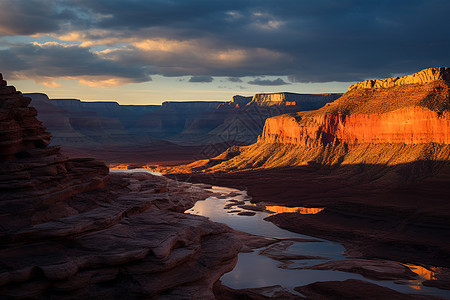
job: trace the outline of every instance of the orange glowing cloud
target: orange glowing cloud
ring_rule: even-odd
[[[72,78],[78,80],[80,84],[87,86],[94,87],[113,87],[122,85],[134,82],[133,80],[125,78],[114,77],[98,76],[82,76],[84,77]]]

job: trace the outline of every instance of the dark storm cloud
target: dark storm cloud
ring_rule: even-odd
[[[192,76],[189,80],[189,82],[202,83],[208,83],[213,81],[214,80],[213,77],[209,76]]]
[[[146,51],[131,46],[117,51],[113,54],[116,62],[144,67],[156,74],[171,76],[197,76],[201,75],[235,77],[264,75],[289,76],[289,82],[353,81],[404,73],[411,73],[427,67],[450,65],[450,27],[447,20],[450,13],[450,0],[369,0],[365,1],[353,0],[321,0],[309,1],[287,0],[282,1],[264,0],[232,0],[228,1],[200,0],[153,0],[120,1],[116,0],[41,0],[3,0],[0,5],[0,33],[19,34],[46,33],[60,36],[69,30],[83,32],[92,41],[110,40],[104,45],[118,43],[120,39],[133,38],[137,40],[160,39],[188,42],[197,47],[184,50],[157,51],[153,48]],[[104,73],[112,72],[104,63]]]
[[[70,46],[64,46],[54,43],[39,45],[40,44],[10,45],[9,49],[0,50],[0,65],[3,73],[13,74],[19,74],[27,78],[79,76],[110,76],[127,79],[132,82],[137,82],[150,81],[151,78],[145,68],[138,66],[125,64],[101,58],[99,55],[91,52],[86,48],[74,45]]]
[[[266,86],[275,86],[285,85],[290,84],[284,81],[280,78],[273,80],[257,78],[253,80],[248,82],[248,84]]]
[[[86,17],[82,13],[83,8],[79,7],[72,7],[65,5],[66,1],[52,0],[2,0],[0,3],[0,36],[5,35],[30,35],[40,33],[48,33],[57,31],[72,22],[78,26],[82,25],[80,21]]]

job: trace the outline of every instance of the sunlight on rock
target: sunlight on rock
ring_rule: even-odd
[[[271,211],[270,215],[275,214],[293,212],[293,213],[308,214],[316,214],[325,209],[323,208],[317,208],[297,207],[275,206],[266,206],[266,210]]]
[[[110,169],[117,170],[128,170],[130,166],[129,164],[111,164],[109,165]]]
[[[426,268],[421,266],[409,264],[402,264],[405,266],[409,268],[412,272],[416,273],[419,277],[419,279],[413,281],[409,281],[408,284],[410,287],[416,290],[422,290],[423,287],[422,282],[426,280],[433,280],[437,279],[437,275],[440,271],[440,268],[434,267],[430,267]]]

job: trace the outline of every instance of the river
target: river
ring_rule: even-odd
[[[261,236],[292,239],[312,239],[317,241],[305,242],[292,241],[284,242],[290,245],[284,252],[289,255],[319,256],[327,259],[311,259],[291,260],[287,263],[259,254],[262,248],[249,253],[240,253],[238,263],[232,271],[222,276],[221,280],[223,284],[235,289],[254,288],[276,285],[281,285],[295,294],[294,287],[305,285],[319,281],[340,281],[348,279],[359,279],[396,290],[403,293],[408,293],[432,295],[450,298],[450,291],[427,287],[420,284],[432,273],[431,269],[410,265],[412,271],[419,274],[417,280],[405,281],[402,285],[389,280],[370,280],[358,274],[338,271],[299,269],[303,267],[316,265],[328,261],[347,259],[343,254],[345,249],[341,244],[305,235],[294,233],[280,228],[269,222],[264,220],[270,213],[266,211],[252,211],[256,214],[252,216],[238,214],[242,209],[235,206],[229,206],[234,203],[244,201],[244,205],[252,205],[246,191],[240,191],[235,189],[222,187],[214,187],[210,190],[216,194],[203,201],[198,201],[195,206],[186,212],[207,217],[216,222],[224,223],[234,229]],[[303,211],[309,212],[298,207],[299,214]],[[322,209],[311,210],[313,214]]]
[[[238,262],[234,269],[221,277],[222,284],[235,289],[254,288],[279,285],[296,294],[295,287],[305,285],[319,281],[340,281],[348,279],[357,279],[366,281],[404,293],[431,295],[450,298],[450,291],[421,285],[424,280],[432,278],[439,268],[410,265],[407,266],[418,275],[416,280],[404,280],[401,284],[388,280],[372,280],[355,273],[326,270],[313,270],[304,268],[330,261],[343,260],[348,258],[343,254],[345,249],[341,244],[318,238],[292,232],[279,228],[272,223],[264,220],[271,212],[267,211],[249,210],[241,208],[237,205],[256,206],[250,202],[247,192],[231,188],[213,186],[210,190],[215,194],[202,201],[198,201],[192,208],[185,212],[188,213],[207,217],[213,221],[223,223],[234,229],[260,236],[283,239],[281,243],[284,248],[281,252],[286,255],[295,256],[313,256],[321,258],[309,259],[300,259],[278,260],[259,253],[262,251],[271,252],[270,245],[248,253],[240,253]],[[278,212],[319,213],[323,208],[305,208],[299,207],[295,208],[279,206],[269,206],[265,208]],[[160,176],[161,174],[143,168],[128,170],[109,169],[113,172],[145,172]],[[239,215],[243,210],[255,215]],[[299,240],[312,240],[310,241],[297,241]]]

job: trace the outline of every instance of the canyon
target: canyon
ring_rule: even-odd
[[[232,145],[247,145],[255,142],[262,129],[266,118],[284,113],[305,110],[316,109],[337,98],[341,94],[299,94],[289,93],[257,94],[252,97],[234,96],[229,102],[209,101],[167,101],[159,105],[121,105],[116,102],[81,101],[77,99],[49,99],[47,95],[39,93],[24,94],[32,99],[32,104],[38,111],[38,116],[44,124],[53,134],[52,145],[62,145],[67,153],[73,156],[86,155],[96,157],[111,163],[121,163],[140,164],[148,162],[148,156],[155,157],[155,162],[164,161],[178,163],[216,156]],[[151,149],[151,155],[142,155],[136,149]],[[132,158],[124,155],[131,152],[135,153]]]
[[[448,160],[450,136],[449,68],[425,69],[417,74],[394,80],[388,79],[370,81],[376,88],[366,88],[366,82],[350,87],[348,92],[338,99],[317,110],[300,112],[277,116],[267,119],[263,130],[256,143],[248,146],[235,148],[233,156],[223,160],[223,155],[209,160],[203,169],[210,171],[282,167],[298,166],[310,164],[319,164],[331,166],[354,164],[381,164],[392,165],[416,161],[424,159],[430,161]],[[376,87],[386,82],[397,82],[394,86]],[[423,82],[417,79],[423,77]],[[398,82],[407,82],[402,85]]]
[[[31,99],[24,96],[6,83],[0,75],[0,222],[0,297],[16,299],[43,298],[77,299],[82,298],[137,298],[141,297],[178,298],[187,296],[191,298],[214,299],[213,285],[222,274],[232,269],[242,244],[229,227],[211,222],[206,218],[182,213],[196,202],[209,196],[208,186],[189,184],[146,173],[111,173],[104,163],[90,158],[71,159],[61,153],[59,146],[49,146],[51,135],[36,117],[37,110],[29,105]]]
[[[0,195],[1,219],[0,238],[0,296],[11,298],[100,298],[233,299],[237,297],[295,299],[300,297],[276,286],[253,289],[233,289],[223,285],[219,279],[236,265],[238,254],[270,245],[262,254],[283,260],[286,253],[270,244],[278,240],[239,232],[201,216],[184,213],[198,202],[214,195],[220,199],[234,194],[213,194],[212,185],[232,187],[247,191],[254,205],[232,204],[229,209],[245,210],[240,219],[265,210],[277,211],[265,219],[290,231],[343,243],[347,259],[318,265],[315,270],[337,270],[362,274],[367,278],[385,278],[397,269],[412,277],[406,265],[415,265],[426,270],[440,270],[422,282],[424,286],[450,290],[450,221],[450,204],[447,199],[450,179],[450,68],[428,68],[408,76],[364,81],[351,86],[345,94],[299,94],[289,93],[257,94],[251,97],[235,96],[229,102],[166,102],[159,106],[125,106],[114,103],[92,103],[71,99],[51,99],[40,93],[22,95],[0,78]],[[294,288],[308,299],[340,297],[372,297],[429,299],[433,297],[403,294],[362,280],[349,279],[344,281],[325,281]],[[120,169],[142,166],[165,175],[161,176],[144,172],[111,171],[99,158]]]
[[[269,205],[280,205],[324,208],[319,213],[311,215],[287,212],[271,216],[266,219],[283,228],[296,232],[324,238],[343,243],[349,256],[374,259],[379,258],[412,263],[424,266],[438,266],[443,268],[442,276],[425,283],[447,289],[450,281],[447,275],[450,264],[449,230],[450,210],[447,191],[450,180],[450,148],[449,144],[450,116],[450,67],[428,68],[415,74],[400,77],[367,81],[354,85],[341,97],[317,110],[284,114],[267,119],[263,130],[256,143],[246,146],[234,146],[215,157],[177,166],[148,166],[170,177],[187,178],[192,182],[201,182],[246,189],[254,202]]]

